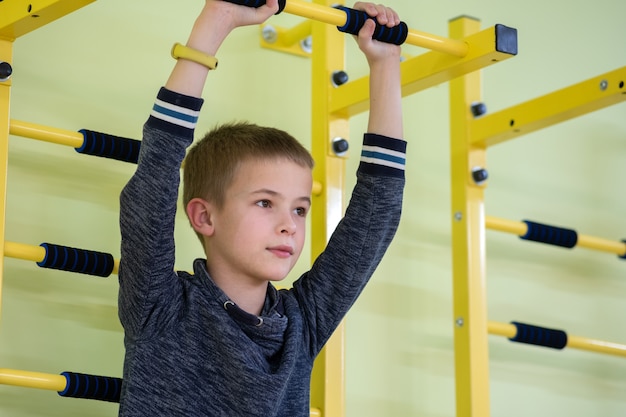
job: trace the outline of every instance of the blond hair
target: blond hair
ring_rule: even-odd
[[[269,127],[264,127],[245,122],[234,122],[216,127],[207,133],[204,137],[191,147],[185,159],[183,174],[183,203],[185,207],[193,198],[201,198],[213,203],[219,208],[223,206],[227,189],[232,182],[237,169],[243,161],[251,159],[284,159],[294,162],[300,166],[312,169],[314,164],[311,154],[292,136],[285,131]],[[201,241],[203,236],[198,235]]]

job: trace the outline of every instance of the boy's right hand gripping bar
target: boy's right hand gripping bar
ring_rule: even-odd
[[[408,27],[405,22],[401,22],[397,25],[391,28],[381,25],[376,22],[376,28],[372,38],[383,42],[399,45],[404,43],[408,35]],[[337,27],[339,31],[352,34],[356,36],[367,19],[373,19],[366,12],[342,6],[336,6],[336,9],[343,10],[346,14],[346,19],[344,24]],[[265,0],[223,0],[236,4],[245,6],[258,8],[265,4]],[[276,14],[280,13],[284,10],[287,0],[279,0],[279,9]]]

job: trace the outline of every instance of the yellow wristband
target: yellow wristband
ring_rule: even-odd
[[[179,43],[175,43],[172,48],[171,53],[172,57],[176,59],[184,59],[195,62],[204,66],[210,70],[215,69],[218,65],[218,61],[216,57],[209,55],[197,50],[183,45]]]

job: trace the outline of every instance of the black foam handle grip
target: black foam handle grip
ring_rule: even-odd
[[[515,342],[530,344],[557,349],[563,349],[567,344],[567,333],[561,330],[552,329],[526,324],[514,321],[510,323],[515,325],[517,329],[516,337],[512,338],[508,339]]]
[[[376,27],[372,38],[380,41],[397,45],[400,45],[404,43],[408,35],[408,28],[407,23],[403,22],[391,28],[381,25],[376,22]],[[336,6],[336,8],[345,12],[346,14],[346,23],[342,26],[338,27],[339,31],[352,34],[356,36],[367,19],[371,19],[376,20],[363,11],[350,8],[343,6]]]
[[[527,230],[526,234],[520,237],[521,239],[533,241],[569,248],[573,248],[577,243],[577,232],[574,230],[551,226],[530,221],[524,220],[523,222],[527,224]]]
[[[46,243],[39,245],[44,248],[46,252],[44,259],[36,264],[41,267],[104,277],[108,277],[112,272],[114,268],[114,259],[111,254]]]
[[[257,8],[262,6],[266,4],[266,0],[223,0],[234,4]],[[280,14],[284,9],[286,4],[286,0],[280,0],[278,1],[279,5],[279,8],[276,14]]]
[[[92,375],[70,372],[64,372],[60,374],[65,376],[67,383],[64,390],[58,392],[59,396],[98,400],[110,402],[119,403],[122,383],[122,379],[118,378]]]
[[[83,143],[81,147],[74,149],[80,153],[103,157],[131,163],[137,163],[141,142],[137,140],[121,137],[111,135],[85,129],[79,131],[83,136]]]

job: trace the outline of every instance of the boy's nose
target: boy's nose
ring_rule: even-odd
[[[280,233],[283,234],[283,233],[291,235],[295,233],[297,227],[290,213],[288,216],[283,216],[282,220],[279,225]]]

